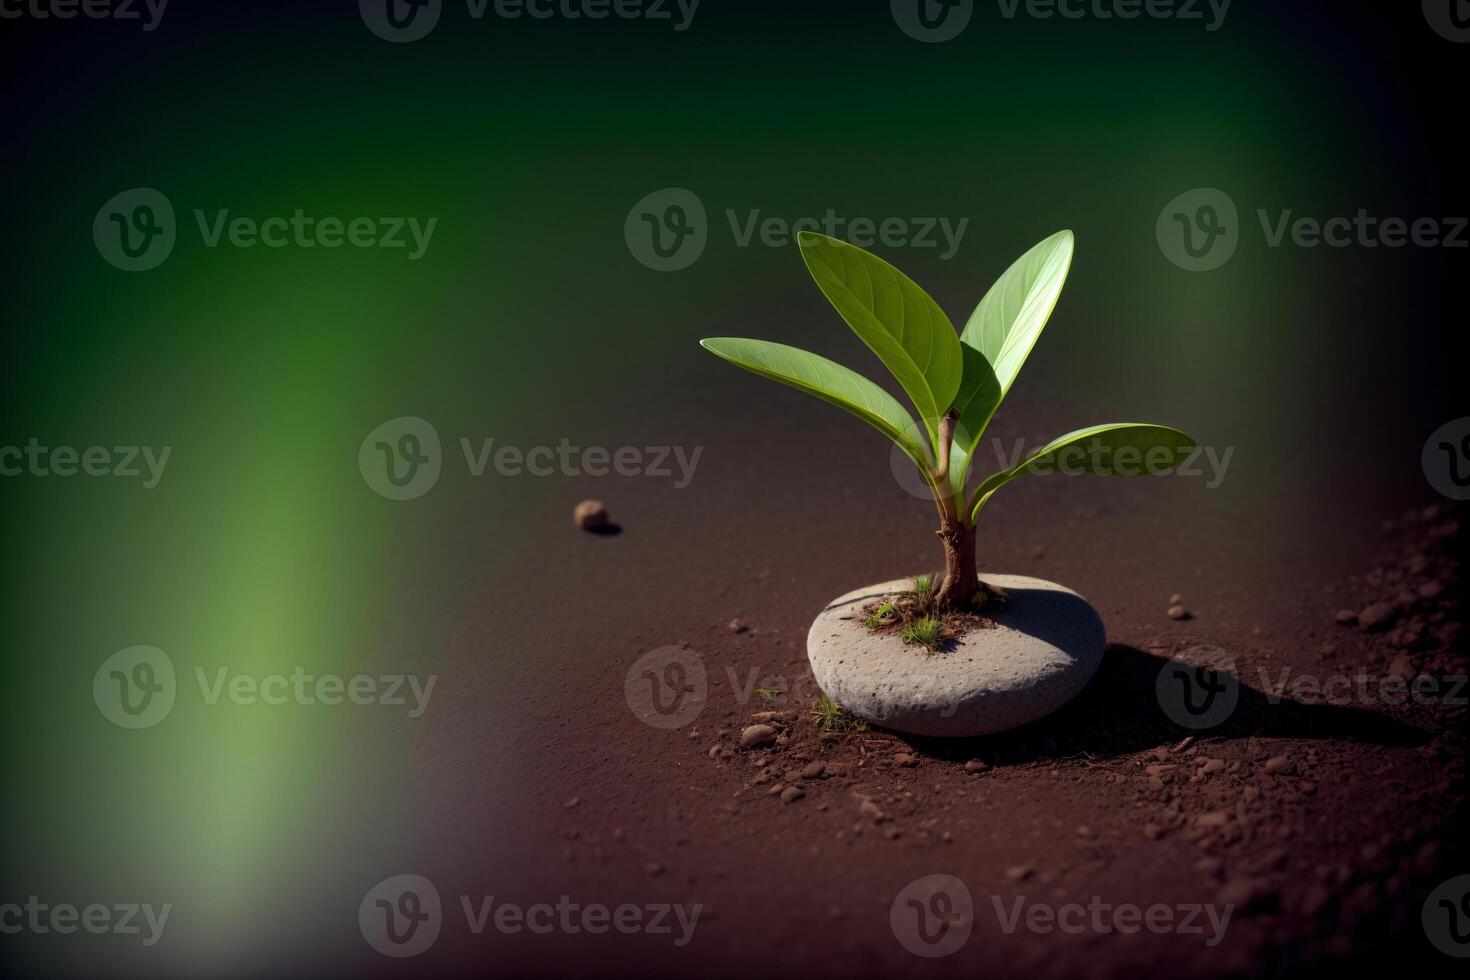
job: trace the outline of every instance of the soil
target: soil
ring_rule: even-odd
[[[804,633],[821,604],[844,589],[932,562],[932,535],[917,504],[898,494],[843,493],[834,505],[801,491],[808,461],[760,478],[740,464],[700,473],[707,492],[679,495],[629,482],[604,492],[625,533],[599,538],[567,526],[576,493],[526,518],[544,532],[522,546],[516,579],[491,584],[483,611],[469,611],[419,754],[424,851],[414,858],[446,896],[489,893],[514,902],[701,903],[695,938],[681,948],[665,935],[503,935],[488,939],[446,929],[434,951],[413,963],[428,972],[510,975],[1135,977],[1312,975],[1354,966],[1446,975],[1455,963],[1425,942],[1419,908],[1436,884],[1467,871],[1462,830],[1465,754],[1463,688],[1436,703],[1396,703],[1374,694],[1386,677],[1463,675],[1463,513],[1424,500],[1387,521],[1343,503],[1335,513],[1275,520],[1172,481],[1062,480],[996,508],[981,532],[980,568],[1041,574],[1079,590],[1104,616],[1110,642],[1101,671],[1075,703],[1029,729],[973,742],[929,741],[876,730],[823,735],[805,714],[818,695],[805,668]],[[1021,897],[1032,903],[1235,905],[1223,943],[1180,933],[1004,930],[991,907]],[[901,947],[890,926],[890,904],[908,883],[935,872],[959,877],[975,898],[975,932],[953,956],[922,960]],[[653,727],[628,708],[634,661],[661,647],[688,652],[703,666],[708,691],[696,717],[679,727]],[[1194,731],[1165,711],[1156,684],[1165,665],[1203,655],[1230,656],[1240,700],[1223,726]],[[1372,684],[1343,704],[1312,703],[1298,680],[1360,675]],[[509,628],[492,610],[555,595],[556,612]],[[756,723],[771,726],[772,744],[741,749],[740,734]],[[742,503],[756,483],[773,489],[758,509]],[[402,974],[402,965],[365,960],[365,969]]]
[[[943,652],[952,648],[955,640],[972,630],[995,628],[996,623],[992,618],[975,612],[936,609],[932,596],[910,592],[890,594],[863,606],[858,614],[865,622],[886,605],[887,611],[868,628],[875,634],[902,633],[907,625],[929,618],[937,619],[939,624],[936,643],[928,650]],[[988,608],[999,608],[1007,601],[1002,591],[982,583],[980,595]]]

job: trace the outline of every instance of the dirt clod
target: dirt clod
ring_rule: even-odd
[[[599,500],[587,499],[578,503],[574,509],[574,524],[579,528],[589,531],[597,531],[607,527],[609,519],[608,513],[603,503]]]
[[[741,734],[739,742],[742,748],[749,749],[764,747],[774,744],[776,737],[776,730],[769,725],[761,724],[755,724],[744,729]]]
[[[1392,605],[1382,602],[1377,602],[1368,606],[1358,614],[1358,623],[1361,628],[1372,631],[1386,628],[1394,619],[1396,612]]]

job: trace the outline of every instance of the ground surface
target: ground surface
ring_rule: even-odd
[[[804,456],[762,453],[753,436],[749,447],[733,436],[682,495],[632,480],[600,491],[623,533],[594,537],[571,528],[572,499],[548,499],[524,548],[525,576],[495,585],[457,631],[454,668],[418,750],[434,850],[423,866],[446,895],[489,893],[514,902],[703,903],[693,941],[676,948],[670,936],[500,935],[492,942],[447,931],[424,969],[576,976],[628,972],[672,976],[1220,976],[1326,972],[1350,960],[1446,973],[1455,963],[1426,944],[1418,917],[1429,889],[1467,867],[1455,838],[1464,798],[1463,706],[1382,703],[1370,689],[1334,706],[1271,698],[1273,682],[1466,672],[1458,630],[1460,518],[1422,493],[1394,507],[1340,498],[1328,514],[1264,511],[1186,480],[1054,480],[1019,494],[982,520],[980,566],[1042,576],[1071,586],[1095,603],[1106,624],[1110,648],[1094,682],[1072,706],[1020,733],[963,743],[932,742],[876,731],[822,738],[804,715],[815,694],[805,669],[804,634],[823,603],[859,584],[932,569],[939,561],[922,503],[879,481],[816,499]],[[994,908],[1026,904],[1235,905],[1222,942],[1195,934],[1005,930]],[[953,956],[926,961],[906,951],[890,926],[890,905],[905,886],[930,873],[962,880],[975,902],[973,935]],[[709,686],[694,718],[676,728],[655,727],[637,717],[627,696],[651,681],[627,675],[642,655],[674,645],[697,656]],[[1198,731],[1176,721],[1156,685],[1170,659],[1224,658],[1233,661],[1238,704],[1223,725]],[[1334,619],[1406,593],[1399,608],[1375,632]],[[740,732],[760,720],[772,726],[775,745],[742,750]],[[525,602],[538,614],[509,624],[497,611]],[[1177,592],[1193,618],[1166,615]]]

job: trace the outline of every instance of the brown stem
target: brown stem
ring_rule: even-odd
[[[938,426],[938,454],[937,465],[933,475],[939,487],[943,488],[948,478],[952,442],[959,418],[959,414],[956,409],[950,408],[941,419]]]
[[[945,556],[945,572],[935,597],[938,608],[948,611],[971,610],[976,595],[980,590],[976,566],[976,533],[974,527],[967,527],[956,517],[946,514],[937,533],[943,545]]]

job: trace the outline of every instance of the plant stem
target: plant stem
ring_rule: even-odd
[[[940,515],[940,527],[936,533],[940,538],[945,552],[945,574],[934,597],[938,609],[954,611],[969,609],[979,588],[975,558],[976,543],[974,526],[968,526],[964,518],[964,493],[949,494],[949,468],[952,441],[960,414],[951,407],[939,424],[938,466],[934,472],[932,485]]]
[[[967,526],[955,515],[946,513],[937,534],[941,539],[945,556],[944,577],[935,596],[936,605],[942,610],[959,611],[970,609],[975,596],[980,590],[976,565],[976,534],[974,526]]]

